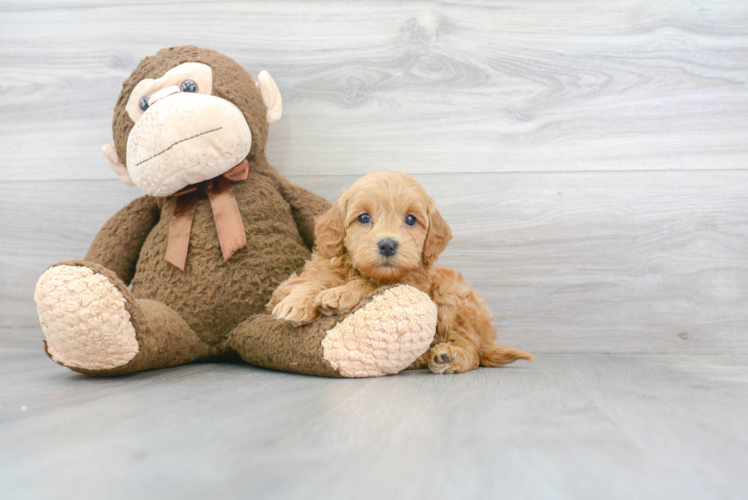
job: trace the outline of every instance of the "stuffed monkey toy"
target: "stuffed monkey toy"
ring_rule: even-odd
[[[47,356],[69,369],[91,375],[120,375],[236,353],[249,363],[267,368],[332,377],[365,377],[396,373],[412,364],[429,346],[435,333],[436,307],[424,293],[405,285],[379,290],[346,315],[322,317],[301,328],[274,318],[264,309],[276,286],[304,265],[314,244],[315,219],[331,206],[326,200],[285,180],[265,159],[268,124],[281,117],[281,94],[267,71],[259,74],[257,83],[237,62],[215,51],[185,46],[161,50],[155,56],[144,58],[124,84],[113,114],[113,144],[102,148],[109,164],[124,183],[134,185],[146,193],[113,215],[96,236],[84,259],[64,262],[49,267],[38,280],[35,295]]]

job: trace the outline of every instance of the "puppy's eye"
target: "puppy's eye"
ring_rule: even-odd
[[[189,92],[193,93],[197,92],[197,85],[194,81],[190,80],[186,80],[181,84],[180,88],[182,92]]]
[[[417,223],[417,219],[412,215],[408,214],[405,218],[405,223],[409,226],[413,226]]]
[[[364,213],[359,216],[357,220],[362,224],[366,224],[370,223],[371,219],[369,214],[368,213]]]
[[[139,103],[140,109],[144,112],[148,109],[149,105],[149,99],[148,97],[144,97],[140,99]]]

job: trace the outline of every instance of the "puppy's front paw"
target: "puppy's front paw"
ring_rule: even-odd
[[[279,302],[273,309],[272,313],[275,318],[287,321],[296,326],[300,326],[311,322],[317,317],[315,305],[313,302],[295,297],[293,295],[289,295]]]
[[[279,289],[276,289],[271,297],[270,301],[266,305],[266,310],[272,312],[273,312],[275,308],[289,293],[283,293],[283,291]]]
[[[429,352],[428,367],[433,373],[444,374],[459,373],[470,370],[470,358],[464,348],[445,343],[440,343],[433,347]]]
[[[362,296],[351,290],[345,286],[340,286],[320,292],[317,296],[316,301],[319,312],[327,316],[345,313],[351,311],[361,301]]]
[[[266,305],[266,311],[272,312],[277,305],[283,300],[293,293],[299,291],[298,279],[297,275],[293,275],[278,286],[273,293],[269,301]]]

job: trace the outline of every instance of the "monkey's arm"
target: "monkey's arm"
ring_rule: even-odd
[[[289,204],[299,232],[307,247],[311,250],[314,246],[315,234],[314,230],[316,218],[328,210],[332,206],[329,202],[320,196],[308,190],[293,184],[280,174],[271,166],[267,165],[267,171],[275,180],[280,193]]]
[[[141,248],[147,236],[159,220],[161,208],[158,199],[150,196],[143,196],[133,201],[123,208],[107,221],[95,238],[84,259],[100,264],[113,271],[128,285],[132,279]]]
[[[315,238],[315,220],[330,208],[331,204],[326,200],[320,196],[304,188],[294,185],[284,178],[281,178],[282,182],[280,184],[281,193],[291,207],[294,218],[299,232],[307,247],[313,249]]]

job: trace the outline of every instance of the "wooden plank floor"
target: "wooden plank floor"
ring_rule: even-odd
[[[748,365],[747,356],[663,355],[540,355],[536,362],[440,377],[421,370],[378,379],[348,380],[326,379],[268,371],[241,364],[197,364],[120,378],[87,378],[57,366],[37,351],[0,350],[0,481],[5,499],[54,498],[397,498],[668,499],[743,498],[748,484]]]

